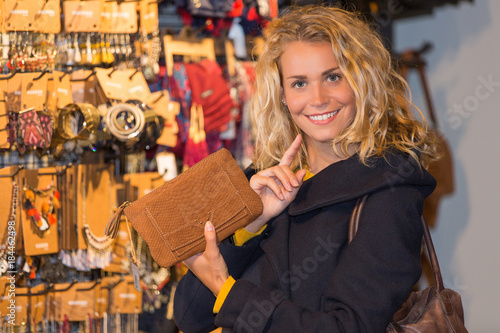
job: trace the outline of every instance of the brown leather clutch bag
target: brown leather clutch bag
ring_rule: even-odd
[[[245,175],[228,150],[222,149],[210,155],[175,178],[141,198],[131,203],[124,202],[108,222],[104,233],[110,237],[115,238],[118,231],[119,222],[122,211],[131,223],[133,227],[148,244],[154,260],[162,267],[169,267],[198,253],[203,252],[205,248],[204,229],[206,221],[211,221],[214,225],[219,242],[231,235],[237,230],[249,224],[262,214],[263,206],[261,199],[251,188]]]

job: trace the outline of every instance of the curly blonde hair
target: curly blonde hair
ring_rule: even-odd
[[[419,109],[413,105],[409,88],[406,82],[395,69],[390,54],[384,46],[379,36],[359,14],[337,8],[312,5],[290,10],[281,17],[271,22],[264,31],[265,42],[257,63],[255,88],[252,98],[251,116],[256,144],[254,162],[258,171],[277,164],[295,138],[301,131],[295,123],[286,107],[281,101],[282,80],[280,70],[280,57],[289,43],[295,41],[315,43],[330,43],[339,67],[355,94],[357,112],[351,124],[340,133],[332,142],[334,152],[348,156],[348,148],[353,144],[362,162],[368,166],[368,158],[372,156],[384,156],[390,147],[408,154],[425,166],[435,157],[435,139],[427,130],[425,121],[421,123],[412,118],[409,107],[414,107],[423,116]],[[307,164],[307,150],[304,143],[290,167],[294,170]]]

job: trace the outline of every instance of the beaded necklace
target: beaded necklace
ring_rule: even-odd
[[[82,192],[83,223],[83,229],[86,241],[87,241],[87,261],[88,265],[92,268],[98,268],[103,269],[110,265],[112,261],[112,246],[115,240],[106,236],[99,237],[95,235],[92,231],[90,227],[87,223],[87,215],[86,217],[87,207],[86,202],[87,196],[86,185],[86,181],[82,181],[83,185]]]
[[[9,240],[12,236],[10,235],[15,235],[15,229],[18,200],[19,187],[17,183],[13,181],[12,189],[11,206],[9,220],[8,220],[6,233],[7,235],[5,243],[0,245],[0,276],[6,273],[8,269],[8,263],[7,259]]]
[[[60,194],[52,182],[49,186],[43,189],[39,189],[28,186],[24,186],[25,196],[24,208],[28,210],[28,214],[40,231],[45,232],[53,225],[57,223],[55,215],[56,210],[60,208]],[[43,197],[48,197],[48,201],[43,201],[41,208],[41,214],[35,206],[34,204],[36,195]]]

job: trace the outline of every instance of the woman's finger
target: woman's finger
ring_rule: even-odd
[[[299,150],[302,141],[302,137],[299,133],[295,139],[287,150],[284,154],[279,164],[279,165],[283,165],[290,166],[293,160],[293,159]]]
[[[206,242],[206,246],[205,253],[208,255],[213,255],[219,252],[219,250],[217,244],[217,239],[215,229],[211,221],[207,221],[205,225],[204,232]]]
[[[252,177],[250,184],[252,188],[256,191],[260,190],[265,187],[268,187],[280,200],[284,200],[284,196],[283,196],[281,188],[272,177],[265,176],[258,174],[257,174],[253,176]]]
[[[296,186],[295,185],[294,181],[296,178],[294,174],[289,167],[285,166],[276,166],[259,172],[259,175],[265,176],[270,178],[274,178],[278,185],[282,186],[288,191],[292,191],[292,186]],[[294,185],[290,185],[293,183]]]
[[[297,180],[299,185],[301,185],[303,183],[303,179],[305,176],[307,172],[306,169],[299,169],[295,174],[295,176]]]

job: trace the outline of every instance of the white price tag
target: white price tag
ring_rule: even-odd
[[[134,263],[132,263],[132,268],[134,281],[134,285],[135,289],[139,292],[141,292],[140,280],[139,277],[138,268],[136,264]]]

